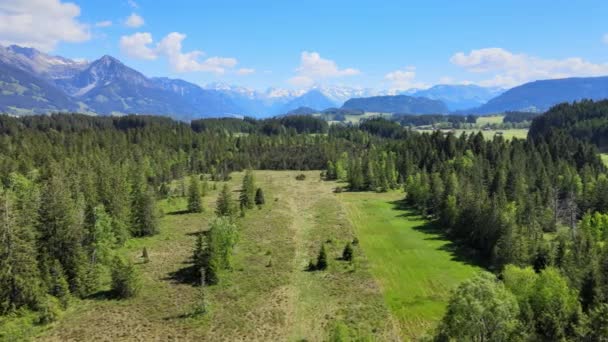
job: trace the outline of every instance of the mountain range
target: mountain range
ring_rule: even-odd
[[[329,108],[414,114],[443,113],[453,112],[465,114],[470,113],[480,114],[519,110],[530,111],[543,111],[560,102],[569,102],[585,98],[598,99],[608,98],[608,77],[560,79],[531,82],[508,90],[470,85],[438,85],[422,90],[413,90],[397,93],[362,88],[317,86],[304,90],[296,90],[272,88],[262,91],[219,83],[200,86],[183,80],[160,77],[148,77],[110,56],[104,56],[92,62],[71,59],[46,54],[35,49],[12,45],[7,47],[0,46],[0,112],[19,115],[64,111],[108,115],[118,115],[131,113],[164,115],[183,120],[205,117],[238,116],[268,117],[282,114],[304,107],[319,111]]]

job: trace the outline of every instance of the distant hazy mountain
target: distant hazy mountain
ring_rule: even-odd
[[[583,99],[588,99],[599,100],[608,98],[608,77],[590,77],[586,78],[570,78],[538,81],[527,83],[511,89],[492,99],[485,104],[473,110],[473,112],[482,114],[509,111],[545,111],[556,104],[564,102],[571,102]]]
[[[324,94],[320,90],[316,89],[313,89],[297,97],[286,103],[283,107],[282,112],[286,113],[291,110],[302,107],[307,107],[316,109],[321,110],[331,107],[335,107],[336,103],[331,100]]]
[[[205,86],[206,89],[211,89],[221,92],[227,96],[237,105],[250,115],[259,116],[270,116],[283,114],[299,107],[306,106],[321,110],[333,106],[340,106],[349,99],[355,97],[361,97],[375,95],[374,91],[367,89],[333,86],[317,86],[304,90],[298,90],[274,88],[270,88],[265,91],[257,91],[242,87],[229,85],[222,83],[213,83]]]
[[[44,79],[35,76],[10,64],[0,61],[0,112],[14,114],[41,113],[60,111],[71,111],[82,110],[82,106],[75,100],[64,93],[53,84]]]
[[[227,96],[217,91],[205,90],[194,84],[181,80],[173,80],[166,78],[149,78],[110,56],[105,56],[91,63],[75,61],[61,57],[48,55],[34,49],[11,46],[7,48],[0,47],[0,77],[4,80],[0,87],[0,110],[14,114],[42,113],[62,110],[90,112],[101,114],[121,114],[132,113],[165,115],[184,120],[202,117],[236,115],[244,115],[243,110]]]
[[[403,113],[412,114],[436,114],[447,113],[448,109],[442,101],[419,97],[415,97],[404,95],[396,95],[394,96],[378,96],[363,98],[357,98],[351,99],[345,102],[342,108],[347,109],[359,109],[368,112]]]
[[[420,97],[425,97],[431,99],[440,100],[445,103],[450,111],[453,111],[478,107],[484,104],[493,98],[501,94],[505,90],[500,88],[488,88],[475,85],[437,85],[424,90],[417,90],[411,93],[411,96]]]
[[[288,116],[291,115],[308,115],[318,113],[319,111],[315,109],[308,107],[299,107],[297,108],[292,110],[284,114]]]

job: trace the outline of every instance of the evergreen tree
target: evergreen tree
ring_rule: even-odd
[[[230,217],[234,215],[236,210],[233,202],[231,193],[228,184],[224,184],[224,185],[218,197],[216,204],[216,215],[221,217],[222,216],[226,216]]]
[[[188,211],[191,213],[199,213],[203,211],[200,188],[199,178],[196,176],[190,176],[190,183],[188,191]]]
[[[325,246],[326,245],[322,244],[317,257],[316,265],[315,269],[318,270],[326,270],[328,266],[327,256],[326,253]]]
[[[342,254],[342,259],[346,261],[352,261],[353,257],[353,249],[350,242],[347,242],[347,243],[344,248]]]
[[[138,237],[149,236],[157,234],[159,229],[154,194],[152,190],[146,185],[139,187],[137,187],[133,195],[132,229],[133,235]]]
[[[251,170],[247,170],[243,178],[242,187],[239,200],[241,208],[246,209],[250,209],[254,207],[255,203],[255,197],[256,191],[255,182],[253,174]]]
[[[261,188],[257,188],[255,195],[255,203],[256,205],[261,206],[265,204],[265,200],[263,191]]]
[[[111,273],[112,280],[111,289],[115,296],[122,299],[133,297],[140,291],[140,281],[133,264],[116,255],[113,263]]]
[[[71,292],[77,295],[82,295],[84,271],[87,264],[87,259],[82,246],[84,235],[83,223],[79,217],[75,204],[67,188],[68,182],[61,172],[55,168],[49,177],[41,196],[40,218],[38,229],[38,243],[40,250],[41,263],[44,271],[51,266],[49,262],[57,261],[61,264],[62,270],[65,274]]]
[[[35,241],[32,232],[32,226],[22,226],[16,216],[20,214],[16,206],[13,192],[8,190],[2,190],[0,194],[0,315],[25,306],[33,309],[41,300],[42,296],[40,284],[40,276],[36,259]]]

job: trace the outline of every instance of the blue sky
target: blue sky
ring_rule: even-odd
[[[0,0],[0,44],[15,43],[37,47],[49,52],[72,58],[96,59],[105,54],[112,55],[149,76],[170,76],[198,83],[223,82],[261,89],[268,87],[305,88],[314,85],[338,85],[382,89],[421,88],[440,83],[472,83],[487,86],[510,87],[530,80],[576,76],[608,75],[608,1],[515,0],[511,1],[257,1],[186,1],[118,0],[114,1],[42,0]],[[37,25],[22,23],[24,15]]]

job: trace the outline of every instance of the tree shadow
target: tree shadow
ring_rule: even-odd
[[[180,210],[172,211],[165,214],[167,215],[180,215],[189,214],[190,212],[190,211],[186,209],[184,210]]]
[[[86,297],[88,299],[101,301],[112,300],[119,300],[119,297],[111,290],[100,290]]]
[[[187,266],[181,268],[173,272],[168,273],[167,277],[162,279],[166,281],[170,281],[175,284],[188,284],[194,286],[200,286],[200,278],[192,262],[191,261],[187,261],[182,264],[186,264]]]
[[[488,269],[490,266],[490,261],[481,256],[480,252],[465,244],[465,242],[452,238],[446,230],[442,228],[438,222],[425,217],[417,212],[417,210],[409,205],[403,200],[388,202],[393,205],[393,210],[405,211],[397,217],[410,218],[417,218],[425,220],[424,224],[412,227],[415,230],[429,235],[424,240],[433,241],[441,241],[445,243],[436,249],[449,252],[452,260],[469,265]]]

